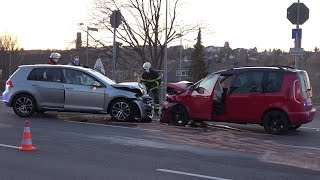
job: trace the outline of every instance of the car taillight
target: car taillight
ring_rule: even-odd
[[[294,83],[293,91],[294,99],[296,102],[301,103],[302,103],[303,99],[303,96],[301,92],[300,85],[299,81],[297,80],[295,80]]]
[[[6,87],[9,88],[13,87],[13,85],[12,81],[7,81],[6,83]]]

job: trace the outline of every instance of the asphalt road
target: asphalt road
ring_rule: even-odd
[[[12,110],[0,104],[0,179],[30,179],[34,180],[53,179],[91,179],[148,179],[210,179],[223,180],[232,179],[236,180],[261,179],[320,179],[320,161],[312,155],[320,155],[320,149],[306,149],[294,148],[284,146],[296,140],[298,142],[297,146],[311,146],[319,135],[314,129],[302,129],[287,136],[273,136],[250,130],[243,131],[235,130],[227,130],[213,127],[205,129],[197,128],[180,128],[163,125],[157,122],[147,124],[127,123],[107,123],[93,124],[86,122],[74,121],[69,114],[49,113],[42,115],[37,115],[29,119],[31,128],[33,144],[38,150],[30,152],[18,151],[15,147],[20,146],[25,119],[17,117]],[[71,116],[81,119],[83,115],[72,114]],[[314,147],[319,147],[317,142]]]

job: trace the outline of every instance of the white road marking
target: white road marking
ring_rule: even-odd
[[[320,129],[320,128],[316,128],[308,127],[300,127],[300,129],[308,129],[315,130],[319,131]]]
[[[0,144],[0,147],[4,147],[17,149],[18,147],[17,146],[13,146],[4,144]]]
[[[286,145],[284,146],[290,147],[303,149],[316,150],[320,151],[320,148],[315,147],[303,146],[298,146],[290,145]]]
[[[73,121],[63,120],[66,122],[72,123],[85,124],[98,126],[111,127],[119,128],[128,129],[142,130],[154,132],[159,132],[160,130],[145,129],[141,128],[135,128],[120,126],[109,125],[103,124],[91,123],[85,122],[81,122]]]
[[[191,176],[196,177],[207,179],[220,180],[230,180],[232,179],[228,179],[216,177],[203,175],[190,173],[178,171],[171,170],[165,169],[155,169],[158,171],[171,173],[176,174]]]

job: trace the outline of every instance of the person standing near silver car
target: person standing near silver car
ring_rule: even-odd
[[[73,61],[68,64],[69,65],[78,66],[82,65],[80,63],[79,57],[76,53],[73,57]]]
[[[58,65],[57,64],[61,56],[59,53],[55,52],[53,53],[51,53],[50,57],[49,55],[49,59],[48,64],[54,65]]]

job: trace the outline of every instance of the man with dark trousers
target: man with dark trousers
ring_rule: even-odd
[[[142,75],[141,83],[142,82],[146,87],[149,94],[151,92],[153,97],[154,103],[154,108],[155,116],[159,116],[160,104],[159,89],[161,82],[161,78],[159,74],[155,71],[152,69],[151,64],[150,62],[146,62],[143,64],[143,68],[145,71]]]

